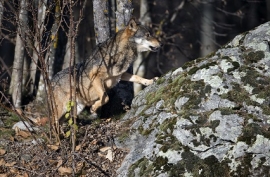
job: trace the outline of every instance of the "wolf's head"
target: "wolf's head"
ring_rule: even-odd
[[[157,52],[159,49],[162,45],[157,39],[152,36],[145,26],[141,25],[136,23],[135,19],[131,19],[128,24],[128,29],[133,32],[133,34],[131,38],[131,41],[135,42],[138,50],[140,52],[149,51]]]

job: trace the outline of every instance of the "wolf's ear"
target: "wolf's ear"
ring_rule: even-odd
[[[128,28],[134,32],[136,32],[138,28],[138,26],[135,20],[135,18],[131,18],[128,24]]]

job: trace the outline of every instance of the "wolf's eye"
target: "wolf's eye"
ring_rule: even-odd
[[[150,33],[146,33],[146,37],[150,37]]]

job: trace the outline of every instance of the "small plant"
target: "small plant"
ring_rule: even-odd
[[[77,125],[73,120],[73,116],[71,116],[72,111],[72,107],[73,108],[75,104],[74,101],[69,101],[67,105],[67,111],[65,115],[65,118],[68,119],[68,124],[71,128],[71,129],[66,132],[65,135],[66,137],[70,137],[71,131],[73,127],[73,130],[77,131],[78,130],[78,126]]]

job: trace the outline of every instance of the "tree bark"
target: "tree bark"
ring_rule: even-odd
[[[102,117],[105,117],[114,115],[122,113],[122,112],[130,107],[132,100],[134,96],[133,89],[133,84],[130,82],[120,81],[109,93],[109,95],[110,99],[108,104],[104,106],[106,111],[102,113]],[[132,10],[132,1],[130,0],[117,0],[116,3],[116,32],[117,32],[125,27],[129,21],[131,17]],[[133,73],[132,69],[132,65],[128,70],[127,72],[132,73]]]
[[[95,28],[96,44],[102,43],[103,42],[107,40],[110,36],[110,30],[109,19],[108,17],[109,13],[108,0],[101,0],[103,1],[97,0],[93,0],[93,4],[94,20]]]
[[[132,5],[132,0],[117,0],[117,5],[116,3],[117,8],[116,15],[116,32],[121,29],[125,27],[129,21],[132,15],[133,10]]]
[[[70,49],[71,51],[71,45],[70,38],[68,38],[68,41],[66,45],[66,48],[64,60],[62,67],[62,69],[65,69],[69,67],[70,65],[71,53]],[[79,51],[78,47],[78,43],[75,39],[74,43],[75,51],[74,56],[75,54],[75,62],[76,64],[79,60],[80,55],[79,54],[78,49]]]
[[[213,26],[213,16],[214,10],[212,5],[208,3],[204,3],[206,4],[202,4],[202,8],[203,12],[202,11],[201,30],[202,28],[201,37],[201,56],[205,56],[214,51],[215,51],[216,47],[215,42],[215,36],[213,32],[214,31]]]
[[[52,77],[54,73],[53,72],[55,57],[55,55],[58,43],[58,31],[60,23],[61,14],[60,9],[60,2],[57,0],[56,0],[55,11],[55,20],[51,30],[51,35],[50,39],[51,39],[49,48],[46,55],[45,60],[41,61],[41,66],[43,74],[44,77],[40,77],[36,98],[40,101],[45,101],[44,99],[45,83],[44,78],[50,80]],[[48,76],[48,78],[45,78],[45,76],[44,72],[47,72],[46,76]]]
[[[25,47],[24,45],[26,34],[25,35],[27,22],[28,21],[27,12],[26,7],[27,9],[27,4],[26,0],[21,0],[20,5],[17,33],[16,40],[15,52],[14,61],[13,65],[11,82],[10,87],[10,94],[12,94],[12,100],[14,105],[16,109],[20,109],[21,105],[22,97],[22,90],[23,70],[23,66],[25,54]]]
[[[37,20],[38,21],[34,22],[36,26],[35,31],[36,32],[35,37],[34,47],[32,60],[30,66],[30,77],[32,81],[32,83],[30,89],[30,93],[33,94],[36,90],[35,86],[37,85],[36,82],[36,76],[38,61],[39,58],[41,58],[42,53],[39,52],[42,50],[41,44],[42,42],[43,31],[44,32],[45,22],[44,22],[46,14],[46,10],[47,0],[43,0],[38,2],[38,8],[37,6],[38,11],[38,15]]]
[[[148,0],[141,0],[140,3],[140,21],[142,25],[149,26],[149,25],[151,22],[151,18],[149,13]],[[143,55],[140,51],[136,60],[133,65],[133,70],[134,74],[138,75],[142,77],[144,77],[145,73],[145,63],[143,61]],[[134,88],[134,95],[137,95],[140,90],[142,90],[142,85],[140,84],[135,83],[133,84]]]
[[[266,0],[267,12],[267,21],[270,21],[270,1],[268,0]]]
[[[2,29],[2,21],[4,9],[4,1],[0,1],[0,29]],[[0,34],[1,36],[1,32]]]

